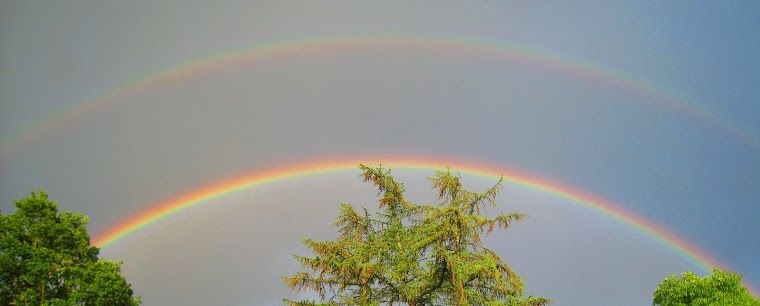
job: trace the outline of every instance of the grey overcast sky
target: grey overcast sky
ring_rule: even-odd
[[[666,228],[743,275],[747,284],[759,284],[760,216],[760,44],[760,2],[662,1],[509,2],[335,1],[215,1],[202,4],[168,1],[0,1],[0,210],[14,212],[13,201],[43,188],[62,209],[88,214],[93,238],[168,199],[259,171],[306,162],[366,156],[423,156],[438,161],[467,161],[523,171],[597,195]],[[147,305],[268,305],[293,295],[279,279],[299,269],[289,254],[306,254],[298,237],[335,238],[331,224],[341,201],[374,208],[375,190],[359,181],[356,170],[290,180],[246,190],[168,218],[100,251],[106,259],[124,259],[123,272]],[[528,212],[531,219],[487,240],[525,280],[528,292],[557,299],[560,305],[649,305],[656,285],[673,272],[708,272],[634,228],[585,207],[545,194],[508,185],[499,201],[501,210]],[[433,173],[398,169],[414,201],[427,204],[434,199],[423,177]],[[478,190],[494,182],[481,177],[464,175],[465,183]]]

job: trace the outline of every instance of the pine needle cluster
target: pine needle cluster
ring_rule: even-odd
[[[487,207],[495,205],[495,199],[501,190],[503,178],[495,185],[481,193],[464,190],[460,181],[461,176],[452,174],[449,169],[435,172],[435,176],[428,178],[440,202],[436,205],[418,205],[405,200],[403,184],[395,181],[389,169],[360,166],[363,173],[359,176],[366,182],[371,182],[378,188],[379,211],[371,215],[366,208],[358,211],[350,204],[341,204],[339,216],[333,226],[339,227],[339,237],[334,241],[319,242],[302,237],[304,245],[314,253],[313,257],[293,256],[307,270],[283,279],[290,288],[298,292],[315,291],[321,298],[321,302],[283,300],[288,305],[481,305],[546,305],[554,301],[547,298],[530,296],[525,298],[522,280],[497,253],[483,246],[481,238],[497,229],[507,229],[512,223],[526,220],[527,215],[518,213],[500,214],[493,218],[487,218]]]

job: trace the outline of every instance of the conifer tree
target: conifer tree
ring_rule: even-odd
[[[459,175],[452,174],[449,169],[435,172],[435,176],[428,178],[440,201],[437,205],[417,205],[404,199],[404,184],[396,182],[388,169],[361,166],[363,181],[372,183],[378,188],[379,210],[373,215],[364,208],[358,211],[350,204],[341,204],[339,216],[333,226],[339,227],[339,237],[334,241],[319,242],[302,237],[304,245],[314,253],[313,257],[293,256],[307,270],[282,279],[293,291],[315,291],[321,297],[321,301],[293,301],[282,299],[289,305],[468,305],[546,305],[554,301],[547,298],[530,296],[525,298],[522,280],[497,253],[483,246],[481,238],[498,228],[507,229],[512,223],[524,220],[528,215],[518,213],[500,214],[493,218],[488,218],[486,212],[488,206],[495,206],[495,198],[502,188],[502,180],[481,194],[463,189]]]

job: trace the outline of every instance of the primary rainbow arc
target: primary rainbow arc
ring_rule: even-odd
[[[370,165],[382,163],[396,169],[434,170],[449,166],[456,172],[493,179],[497,179],[503,176],[505,184],[519,186],[568,201],[601,214],[639,231],[676,253],[707,272],[714,268],[727,269],[727,266],[686,240],[677,236],[665,228],[643,218],[618,205],[594,195],[563,184],[505,168],[501,166],[463,161],[440,160],[429,157],[357,157],[302,163],[256,172],[215,185],[201,188],[157,205],[152,209],[128,220],[94,238],[92,244],[104,248],[114,244],[129,236],[146,229],[151,225],[192,208],[222,197],[272,183],[344,171],[357,171],[357,166],[361,163]],[[752,295],[758,296],[758,291],[745,281]]]

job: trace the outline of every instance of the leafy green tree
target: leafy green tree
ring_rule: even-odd
[[[99,249],[90,245],[90,238],[86,228],[88,218],[78,213],[58,212],[58,204],[48,200],[47,194],[40,190],[39,195],[32,192],[30,197],[14,202],[17,209],[16,213],[5,215],[0,214],[0,305],[140,305],[140,297],[134,297],[131,287],[120,273],[121,261],[117,262],[98,259]]]
[[[481,194],[463,189],[459,175],[454,175],[449,171],[438,171],[429,179],[440,201],[437,205],[417,205],[404,199],[404,185],[395,181],[389,170],[360,165],[362,180],[371,182],[379,189],[379,209],[374,218],[365,208],[358,212],[350,204],[341,204],[340,214],[333,226],[340,227],[338,240],[321,242],[302,238],[304,244],[314,253],[314,257],[293,256],[307,270],[282,279],[293,291],[315,291],[321,296],[321,304],[314,301],[293,301],[282,299],[288,305],[377,305],[382,304],[437,305],[546,305],[554,301],[542,297],[524,297],[523,280],[493,251],[482,245],[481,238],[497,228],[507,229],[513,222],[524,220],[528,215],[518,213],[500,214],[493,218],[486,217],[486,206],[495,206],[494,200],[501,189],[501,181]]]
[[[714,269],[711,276],[700,277],[690,272],[682,273],[679,278],[674,274],[669,278],[665,279],[654,292],[653,301],[653,305],[668,306],[722,306],[727,305],[756,306],[760,306],[760,300],[754,298],[750,293],[747,288],[741,285],[742,276],[732,272]]]

